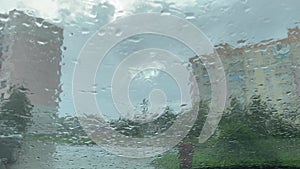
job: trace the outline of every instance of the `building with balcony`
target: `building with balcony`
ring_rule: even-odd
[[[271,40],[263,41],[260,43],[239,48],[233,48],[228,44],[223,44],[216,46],[216,50],[222,61],[226,75],[227,85],[227,89],[228,96],[232,96],[236,97],[243,102],[247,103],[251,97],[256,94],[261,95],[264,100],[273,106],[280,113],[284,115],[290,112],[297,112],[299,107],[298,107],[300,92],[300,29],[297,27],[293,29],[289,29],[287,38],[279,40]],[[208,75],[204,66],[197,56],[189,59],[193,69],[193,71],[199,84],[199,88],[202,99],[210,99],[211,89]],[[296,123],[300,123],[299,119]]]

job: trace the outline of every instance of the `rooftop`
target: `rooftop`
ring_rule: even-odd
[[[260,43],[256,44],[246,45],[243,47],[237,48],[233,48],[230,44],[226,43],[215,45],[215,49],[217,53],[220,57],[229,57],[235,55],[241,55],[251,51],[255,51],[259,50],[266,49],[269,47],[273,47],[274,45],[281,44],[289,44],[296,43],[300,42],[300,29],[297,27],[289,29],[288,30],[288,34],[287,38],[282,39],[278,40],[271,39],[262,41]],[[196,56],[189,59],[189,62],[192,63],[199,61],[199,57],[197,56]],[[243,40],[241,40],[237,42],[244,43],[247,41]]]

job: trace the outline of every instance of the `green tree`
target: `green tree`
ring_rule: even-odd
[[[249,107],[244,106],[238,99],[232,98],[229,106],[224,113],[222,118],[219,124],[218,131],[218,137],[217,146],[218,156],[224,164],[240,164],[251,163],[257,161],[265,161],[271,164],[273,162],[277,162],[278,158],[275,149],[269,144],[265,145],[261,144],[261,141],[267,139],[272,139],[267,133],[266,127],[266,123],[269,119],[270,108],[257,96],[253,96],[251,101],[248,105]]]
[[[270,134],[275,137],[280,138],[299,138],[300,136],[300,128],[295,125],[290,121],[289,121],[283,117],[279,115],[273,115],[271,119],[268,127],[269,127]]]
[[[254,95],[249,99],[251,100],[249,104],[248,105],[246,116],[247,121],[251,129],[258,134],[263,137],[265,137],[269,135],[268,124],[270,121],[272,116],[275,111],[273,108],[264,101],[262,100],[260,95]]]
[[[150,132],[150,135],[156,135],[162,133],[168,129],[175,121],[178,115],[174,114],[174,110],[168,106],[167,106],[161,116],[158,117],[158,118],[151,122],[146,124],[145,125],[144,123],[142,128],[144,129],[143,132],[146,133]]]
[[[251,159],[253,154],[249,154],[245,155],[247,151],[250,152],[256,146],[255,142],[257,138],[255,133],[249,128],[245,114],[246,112],[245,107],[237,99],[233,97],[228,108],[225,111],[221,120],[219,124],[218,133],[218,152],[220,160],[225,163],[237,161],[245,161],[250,158]]]
[[[15,133],[25,133],[30,125],[32,121],[32,114],[31,112],[33,108],[33,106],[27,96],[28,92],[28,90],[22,86],[18,87],[14,86],[10,88],[9,93],[9,98],[3,101],[1,105],[1,118],[4,122],[4,124],[8,127],[14,128]]]
[[[140,123],[132,121],[128,119],[120,118],[119,120],[110,122],[110,124],[115,130],[124,135],[134,137],[140,138],[143,137],[143,134],[141,130],[141,126]]]
[[[122,118],[119,119],[115,121],[111,121],[110,124],[114,129],[124,135],[134,137],[150,137],[161,133],[168,129],[174,122],[176,119],[177,115],[174,114],[173,110],[169,107],[167,106],[163,114],[156,119],[151,122],[142,124],[143,123],[136,122],[128,119]]]
[[[207,117],[209,110],[208,101],[201,100],[199,104],[199,108],[197,118],[193,126],[186,137],[185,137],[184,141],[198,142],[198,138],[200,134]]]
[[[167,105],[163,113],[157,118],[150,122],[146,123],[142,123],[130,120],[125,118],[121,118],[117,120],[111,121],[110,124],[115,130],[124,135],[134,137],[151,137],[158,134],[162,133],[166,130],[173,124],[176,119],[177,115],[175,113],[174,115],[174,110],[168,106]],[[141,112],[145,115],[148,113],[149,109],[149,102],[147,99],[143,99],[141,103],[139,105],[141,109]],[[157,114],[159,113],[158,111]]]

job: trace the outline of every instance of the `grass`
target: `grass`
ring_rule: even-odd
[[[66,135],[57,135],[59,136],[53,135],[45,135],[39,134],[41,135],[26,135],[25,139],[31,141],[35,141],[50,142],[64,144],[80,145],[84,145],[95,144],[92,140],[87,137],[82,137],[80,138],[72,136]]]
[[[277,155],[277,162],[271,161],[265,161],[261,159],[257,158],[250,158],[246,155],[250,152],[243,153],[241,152],[233,152],[236,153],[240,153],[238,158],[229,160],[222,160],[221,155],[227,155],[225,154],[218,154],[218,149],[221,148],[216,145],[216,140],[212,139],[207,141],[209,142],[202,145],[199,144],[195,146],[195,150],[193,156],[193,168],[209,167],[232,166],[253,166],[257,165],[261,166],[266,165],[275,165],[295,167],[300,167],[300,139],[278,139],[258,140],[260,146],[272,146],[272,150],[275,150]],[[178,154],[174,153],[167,153],[161,157],[156,159],[153,163],[159,168],[166,169],[179,169],[179,165]]]
[[[180,169],[179,167],[178,154],[170,153],[165,154],[163,157],[161,157],[156,159],[153,163],[153,164],[159,168],[176,169]]]
[[[213,137],[203,144],[197,144],[195,140],[193,141],[195,148],[193,155],[193,168],[209,167],[232,166],[239,166],[270,165],[274,164],[282,166],[300,167],[300,139],[294,139],[290,138],[284,139],[274,139],[258,140],[259,147],[272,147],[273,152],[274,149],[277,156],[277,160],[275,163],[271,161],[265,161],[256,157],[252,158],[248,157],[249,152],[234,152],[230,154],[239,153],[239,156],[234,156],[236,157],[229,160],[222,160],[222,155],[224,156],[228,155],[225,153],[221,155],[219,149],[222,148],[222,144],[217,144],[217,139]],[[52,142],[61,144],[82,145],[94,144],[89,138],[85,137],[79,138],[66,135],[65,136],[59,135],[60,136],[42,135],[27,135],[24,139],[29,140],[47,142]],[[153,163],[157,168],[168,169],[179,169],[178,153],[171,151],[173,152],[168,152],[154,160]]]

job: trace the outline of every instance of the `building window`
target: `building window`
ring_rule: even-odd
[[[244,75],[243,71],[237,71],[229,73],[228,78],[229,81],[232,82],[242,82],[243,81],[243,77]]]
[[[268,67],[262,67],[263,70],[265,74],[267,74],[271,72],[271,69]]]
[[[255,70],[248,70],[248,75],[250,76],[254,76]]]

